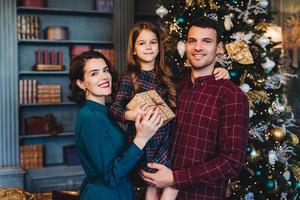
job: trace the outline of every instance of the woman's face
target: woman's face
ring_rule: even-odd
[[[149,30],[145,30],[147,29],[141,31],[137,38],[135,42],[134,49],[134,53],[137,57],[140,65],[142,69],[147,70],[151,70],[154,68],[155,64],[155,60],[159,52],[159,45],[158,40],[155,33]]]
[[[105,96],[110,95],[111,93],[111,89],[112,79],[111,75],[109,71],[109,68],[104,60],[100,58],[93,58],[88,60],[87,60],[84,67],[84,79],[83,81],[79,80],[77,80],[77,84],[81,89],[86,90],[85,95],[86,99],[87,99],[99,102],[104,102]]]

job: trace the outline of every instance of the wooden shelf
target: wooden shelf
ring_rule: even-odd
[[[71,102],[63,102],[59,103],[37,103],[31,104],[33,103],[29,104],[20,104],[20,107],[28,107],[43,106],[65,106],[72,105],[76,105],[75,103]]]
[[[21,71],[20,70],[19,75],[68,75],[69,73],[70,72],[66,70],[60,71],[32,71],[28,70],[30,71]]]
[[[59,165],[47,165],[42,168],[35,168],[26,170],[25,190],[31,192],[39,192],[39,193],[62,190],[75,190],[79,188],[82,182],[86,176],[85,173],[80,165],[70,166],[61,164]]]
[[[26,7],[18,7],[17,11],[19,15],[20,14],[26,13],[35,14],[45,14],[64,15],[73,15],[92,16],[96,16],[109,17],[113,16],[113,12],[102,12],[95,10],[74,10],[70,9],[52,8],[44,8]]]
[[[64,133],[59,133],[56,135],[52,136],[47,133],[36,134],[26,135],[20,135],[19,137],[20,139],[24,139],[29,138],[27,139],[34,138],[43,138],[54,137],[52,138],[56,137],[69,136],[74,136],[74,132],[62,132]]]
[[[43,39],[27,40],[21,39],[23,40],[18,40],[18,43],[23,44],[83,44],[100,45],[113,45],[113,41],[97,41],[79,40],[49,40]]]
[[[56,170],[53,172],[57,172],[59,171],[54,169],[61,169],[61,171],[65,171],[62,169],[79,169],[75,171],[78,172],[81,174],[82,171],[84,173],[82,168],[81,165],[76,165],[70,166],[72,165],[66,165],[62,164],[60,165],[51,165],[45,166],[42,168],[34,168],[26,170],[28,171],[46,171],[42,174],[47,174],[47,170]]]

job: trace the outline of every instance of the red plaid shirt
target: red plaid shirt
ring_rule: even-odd
[[[172,140],[172,162],[174,170],[175,187],[179,189],[178,200],[220,200],[224,198],[227,185],[229,179],[237,175],[245,157],[245,150],[248,140],[248,126],[249,122],[248,115],[248,102],[243,92],[229,80],[223,80],[215,81],[214,77],[211,75],[204,77],[198,78],[194,84],[189,80],[184,81],[180,88],[178,99],[176,119],[174,121],[174,130],[171,134]]]

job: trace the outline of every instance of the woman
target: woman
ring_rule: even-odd
[[[70,68],[70,86],[71,94],[69,98],[82,106],[76,120],[75,136],[76,144],[80,153],[81,164],[87,176],[81,185],[80,199],[91,199],[130,200],[135,199],[133,187],[129,180],[128,173],[142,156],[144,147],[148,141],[160,127],[162,123],[158,110],[148,110],[138,115],[135,122],[136,130],[137,134],[131,144],[126,145],[124,135],[121,130],[108,115],[108,110],[105,106],[105,96],[110,95],[112,82],[111,72],[111,68],[106,58],[98,52],[90,51],[81,54],[72,60]]]

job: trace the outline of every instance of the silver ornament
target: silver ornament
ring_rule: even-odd
[[[285,110],[285,106],[282,104],[277,100],[273,101],[275,102],[272,102],[272,109],[276,112],[283,112]]]
[[[266,37],[262,36],[256,40],[256,44],[257,43],[263,48],[265,48],[269,43],[270,45],[270,39],[269,39]]]
[[[274,112],[272,108],[270,106],[268,109],[268,113],[272,115],[273,113],[274,115]]]
[[[163,18],[167,13],[168,15],[168,10],[162,5],[160,7],[156,9],[156,14],[161,18]]]
[[[180,40],[181,41],[178,41],[177,45],[177,49],[179,54],[181,57],[182,58],[184,56],[185,52],[185,43],[184,42]]]
[[[266,8],[268,5],[268,1],[266,0],[260,0],[258,4],[261,8]]]
[[[248,84],[245,83],[240,86],[241,90],[245,93],[249,92],[251,88],[250,87]]]
[[[246,22],[248,25],[253,25],[254,24],[254,20],[252,19],[247,19]]]
[[[251,118],[254,114],[254,112],[251,108],[249,111],[249,118]]]
[[[229,15],[225,15],[224,18],[224,26],[227,31],[229,31],[233,26],[233,24],[231,18],[233,18]]]
[[[280,200],[287,200],[287,193],[285,192],[283,192],[282,191]]]
[[[288,181],[290,179],[291,175],[292,174],[288,171],[285,171],[283,175],[286,180]]]
[[[275,62],[271,60],[268,58],[267,58],[265,63],[262,64],[262,68],[267,72],[270,72],[275,66]]]
[[[278,159],[276,155],[276,152],[273,150],[272,150],[268,152],[268,156],[269,162],[270,165],[274,165],[277,160],[278,162]]]

